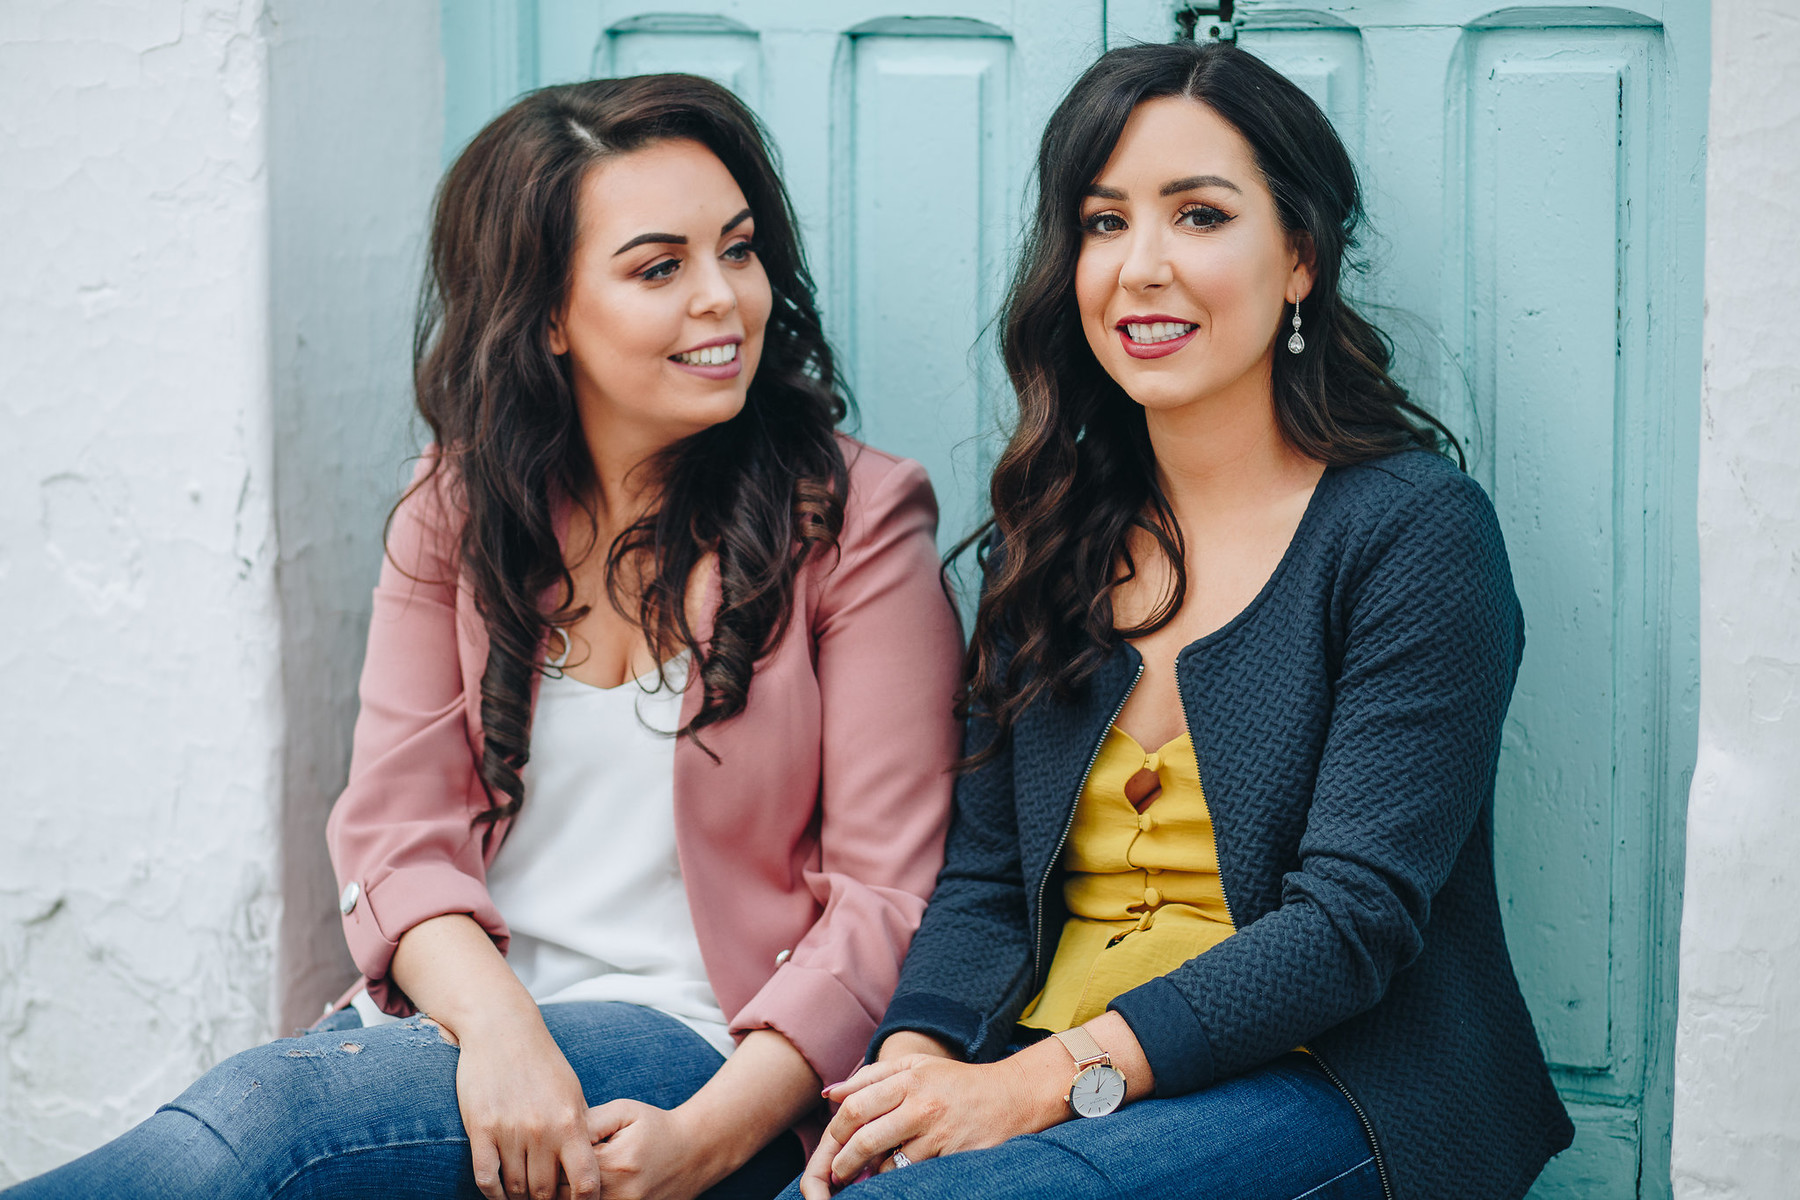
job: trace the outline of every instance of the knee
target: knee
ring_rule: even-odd
[[[347,1053],[328,1037],[298,1037],[281,1039],[242,1051],[220,1062],[165,1107],[165,1111],[181,1112],[212,1129],[223,1142],[242,1155],[247,1148],[282,1141],[284,1130],[292,1130],[310,1098],[319,1096],[325,1056],[334,1052]]]

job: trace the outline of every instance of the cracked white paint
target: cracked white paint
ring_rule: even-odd
[[[410,311],[431,188],[441,167],[443,84],[435,0],[0,0],[0,757],[9,767],[0,800],[8,836],[0,840],[0,1186],[83,1152],[142,1118],[222,1056],[311,1019],[351,975],[321,835],[326,809],[342,784],[382,520],[407,471]]]
[[[1713,0],[1712,82],[1707,181],[1705,372],[1699,501],[1702,615],[1700,743],[1688,815],[1672,1165],[1674,1192],[1682,1200],[1790,1196],[1800,1171],[1800,894],[1800,825],[1793,800],[1800,785],[1800,337],[1800,281],[1791,258],[1800,241],[1800,13],[1790,0]]]
[[[5,0],[0,6],[0,763],[5,762],[0,847],[0,1185],[45,1169],[129,1127],[216,1060],[269,1034],[277,903],[276,802],[282,725],[272,506],[264,32],[261,0]]]

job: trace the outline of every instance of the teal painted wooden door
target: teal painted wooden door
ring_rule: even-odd
[[[1667,1197],[1681,830],[1695,739],[1697,592],[1694,497],[1698,429],[1700,220],[1707,49],[1705,0],[1645,0],[1632,9],[1550,0],[1512,9],[1472,0],[1240,0],[1224,22],[1213,5],[1176,6],[1165,0],[960,0],[916,17],[869,0],[722,0],[681,5],[620,0],[446,0],[447,140],[451,152],[516,93],[541,83],[660,70],[696,71],[732,86],[769,124],[796,202],[833,337],[857,394],[866,439],[927,464],[944,505],[943,545],[972,528],[1006,399],[990,336],[1035,141],[1055,100],[1105,44],[1173,38],[1180,26],[1237,37],[1305,87],[1333,118],[1362,169],[1374,231],[1358,295],[1398,341],[1402,378],[1456,428],[1501,513],[1528,622],[1528,653],[1505,736],[1495,846],[1510,946],[1557,1081],[1577,1123],[1577,1141],[1532,1192],[1538,1200]]]

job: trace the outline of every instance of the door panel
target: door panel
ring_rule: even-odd
[[[609,28],[594,52],[594,77],[616,77],[677,71],[704,76],[730,89],[754,109],[761,99],[761,44],[755,31],[732,19],[707,15],[687,16],[656,14],[624,20]]]
[[[978,483],[987,465],[977,451],[980,434],[993,422],[995,372],[979,372],[977,357],[989,349],[981,331],[997,305],[1008,245],[1006,200],[1012,188],[999,147],[1005,147],[1012,42],[993,26],[971,22],[943,30],[960,36],[912,36],[870,27],[850,39],[835,124],[845,138],[835,161],[844,175],[841,211],[847,214],[847,251],[836,256],[837,314],[859,394],[868,397],[861,424],[865,438],[882,449],[921,460],[934,480],[956,484],[941,497],[946,531],[965,531],[977,524]]]

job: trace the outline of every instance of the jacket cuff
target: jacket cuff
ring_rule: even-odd
[[[729,1029],[735,1036],[760,1028],[771,1028],[786,1037],[799,1051],[826,1084],[847,1079],[860,1064],[862,1048],[876,1024],[857,997],[831,972],[790,962],[778,968],[768,981],[733,1018]]]
[[[869,1043],[865,1061],[875,1062],[882,1043],[891,1034],[902,1031],[916,1032],[935,1037],[970,1061],[978,1061],[985,1021],[982,1014],[958,1001],[930,993],[912,992],[895,997]]]
[[[410,1015],[414,1007],[388,977],[395,948],[402,935],[422,922],[444,914],[465,913],[477,921],[504,954],[509,940],[507,930],[483,883],[450,863],[438,863],[400,868],[365,888],[361,881],[345,881],[343,896],[355,885],[355,904],[341,917],[346,939],[355,963],[369,981],[369,994],[379,1007],[393,1015]]]
[[[1123,1017],[1140,1044],[1154,1076],[1156,1097],[1163,1098],[1183,1095],[1210,1085],[1216,1076],[1210,1042],[1191,1005],[1167,979],[1160,976],[1115,998],[1107,1007]]]

